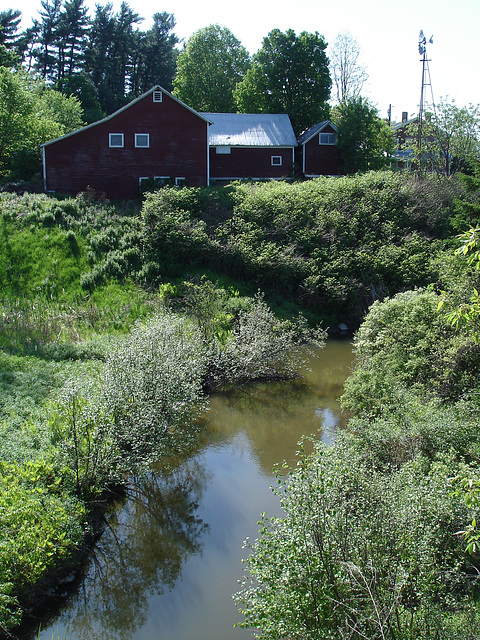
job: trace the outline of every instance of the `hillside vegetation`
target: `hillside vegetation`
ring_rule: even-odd
[[[92,509],[125,484],[126,473],[141,473],[153,461],[191,452],[197,437],[195,419],[211,388],[258,378],[271,379],[293,375],[303,352],[291,347],[324,340],[324,332],[311,326],[360,325],[370,307],[355,343],[359,366],[347,384],[344,402],[353,415],[351,433],[342,445],[305,462],[308,473],[317,460],[338,472],[339,484],[327,496],[334,511],[343,499],[352,527],[352,544],[367,564],[360,565],[363,576],[397,560],[396,531],[402,531],[402,555],[410,542],[419,581],[414,582],[411,566],[401,565],[406,577],[396,582],[398,595],[406,585],[435,609],[435,619],[442,620],[441,594],[452,595],[452,611],[464,614],[462,597],[467,596],[465,567],[477,560],[467,555],[454,529],[467,524],[470,514],[441,478],[462,474],[477,461],[477,407],[471,396],[477,388],[480,351],[472,335],[453,328],[446,314],[469,300],[478,273],[463,259],[452,255],[458,224],[469,223],[468,208],[478,202],[478,190],[465,188],[460,181],[441,182],[385,172],[334,180],[322,179],[304,183],[235,184],[220,188],[167,188],[146,195],[141,206],[105,203],[86,193],[74,198],[1,194],[0,288],[2,292],[0,322],[0,460],[1,470],[0,623],[4,629],[16,629],[25,610],[39,602],[43,593],[57,588],[57,578],[78,567],[78,551],[97,531]],[[394,504],[412,504],[412,494],[401,488],[405,482],[414,491],[421,485],[415,527],[425,530],[425,546],[415,548],[416,530],[405,528],[410,516],[406,506],[395,522],[383,521],[393,537],[386,556],[381,547],[373,560],[368,554],[373,542],[362,518],[389,512]],[[383,496],[366,507],[336,493],[342,485],[363,487],[352,496],[386,487]],[[433,492],[441,502],[433,515],[421,510]],[[448,581],[433,589],[439,572],[459,581],[458,593]],[[264,604],[244,606],[252,625]],[[441,637],[423,634],[427,619],[419,614],[416,638]],[[452,551],[435,569],[443,539]],[[347,457],[355,460],[348,483],[342,474]],[[298,548],[298,569],[309,555],[308,546]],[[329,616],[325,607],[331,630],[343,622],[341,617]],[[403,621],[415,604],[398,614]],[[332,555],[325,566],[340,566]],[[363,473],[369,474],[370,488],[364,486]],[[443,517],[454,503],[454,516]],[[343,576],[354,577],[349,564]]]

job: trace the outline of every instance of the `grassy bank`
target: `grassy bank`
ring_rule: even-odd
[[[260,377],[267,379],[291,375],[299,362],[284,360],[292,344],[319,338],[303,320],[292,320],[301,309],[313,325],[322,320],[325,326],[344,321],[357,326],[373,301],[431,283],[452,291],[466,291],[472,281],[446,258],[456,230],[452,223],[455,197],[465,195],[461,184],[416,180],[406,174],[376,173],[358,177],[293,184],[241,184],[212,189],[165,189],[147,196],[142,206],[97,202],[88,194],[62,199],[36,195],[0,195],[2,218],[0,253],[0,378],[1,471],[0,625],[13,629],[47,586],[55,592],[59,572],[71,570],[70,560],[92,530],[89,516],[104,492],[163,456],[188,451],[196,437],[193,420],[210,388]],[[420,341],[427,356],[413,367],[409,354],[396,368],[412,375],[404,384],[420,384],[425,366],[444,372],[437,385],[450,398],[459,398],[467,383],[469,363],[477,356],[455,340],[434,350],[429,341],[414,334],[415,318],[407,331],[413,346]],[[383,407],[382,380],[360,370],[347,390],[351,411],[374,411],[376,399]],[[387,371],[396,385],[394,365]],[[390,345],[386,333],[379,340]],[[260,287],[266,298],[255,294]]]

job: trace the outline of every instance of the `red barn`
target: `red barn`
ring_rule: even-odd
[[[317,177],[324,175],[341,175],[344,171],[343,161],[339,150],[337,146],[337,128],[331,121],[323,121],[311,127],[298,137],[297,163],[303,175],[308,178]]]
[[[138,195],[140,182],[149,179],[158,183],[167,182],[192,186],[207,185],[209,180],[208,161],[208,119],[195,111],[160,87],[156,86],[111,115],[97,122],[43,145],[44,191],[75,194],[89,188],[105,193],[111,199],[131,199]]]
[[[209,129],[210,163],[210,178],[216,181],[242,179],[277,179],[293,177],[294,153],[297,142],[289,117],[285,114],[202,113],[204,117],[212,123]]]

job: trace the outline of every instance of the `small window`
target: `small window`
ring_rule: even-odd
[[[141,133],[136,133],[135,136],[135,147],[138,148],[149,148],[150,145],[149,140],[149,134]]]
[[[271,156],[271,165],[274,166],[282,166],[282,156]]]
[[[175,185],[178,186],[186,186],[186,178],[184,177],[175,177]]]
[[[320,133],[319,138],[319,144],[322,145],[335,145],[337,141],[337,137],[335,133]]]
[[[109,147],[112,148],[123,148],[124,146],[124,134],[122,133],[110,133],[109,136]]]
[[[160,91],[154,91],[153,94],[153,102],[157,103],[161,103],[163,98],[163,93]]]
[[[231,147],[227,146],[217,146],[216,149],[216,154],[219,155],[227,155],[231,154]]]
[[[169,176],[154,176],[154,183],[156,187],[160,187],[165,186],[171,183],[171,177]]]

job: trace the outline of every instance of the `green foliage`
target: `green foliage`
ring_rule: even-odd
[[[421,145],[416,148],[417,163],[420,169],[424,171],[434,170],[438,175],[448,177],[459,171],[466,171],[471,164],[480,160],[480,105],[471,105],[460,108],[452,101],[443,100],[437,105],[434,113],[429,113],[421,125]],[[411,135],[418,137],[420,124],[417,122],[411,125]]]
[[[129,464],[134,466],[151,463],[151,459],[187,449],[194,435],[193,420],[202,405],[202,384],[207,365],[205,347],[195,327],[181,316],[166,312],[153,318],[145,325],[137,324],[127,339],[119,343],[108,358],[104,374],[104,389],[103,394],[106,410],[113,417],[114,437],[121,452],[125,452]]]
[[[211,376],[210,385],[216,386],[227,383],[244,383],[251,380],[266,379],[288,379],[295,375],[303,361],[306,350],[309,354],[311,345],[322,346],[326,334],[320,328],[313,330],[309,328],[304,318],[300,317],[295,321],[279,321],[265,302],[262,295],[257,294],[249,308],[240,310],[232,329],[217,357]]]
[[[332,119],[338,127],[338,146],[341,151],[347,173],[355,173],[360,171],[375,170],[387,166],[389,154],[393,151],[394,141],[391,129],[386,122],[378,116],[378,111],[364,98],[358,96],[342,102],[335,108],[332,114]]]
[[[262,46],[253,57],[252,65],[236,88],[234,94],[238,111],[246,113],[287,113],[290,117],[294,130],[297,135],[317,122],[324,120],[328,115],[328,100],[330,96],[331,81],[328,68],[328,59],[325,53],[326,43],[324,39],[318,32],[312,33],[302,32],[297,36],[292,29],[282,32],[278,29],[273,29],[263,41]]]
[[[475,344],[478,345],[480,341],[480,297],[477,287],[472,287],[468,301],[462,301],[460,305],[447,314],[447,319],[451,326],[458,330],[462,330],[472,337]],[[460,235],[461,246],[457,249],[455,253],[466,258],[467,263],[473,267],[477,272],[480,268],[480,227],[477,226]],[[440,309],[445,302],[445,296],[438,305]]]
[[[12,166],[12,158],[16,152],[36,152],[40,144],[78,128],[82,123],[82,111],[79,103],[75,97],[67,97],[45,86],[41,81],[23,71],[10,68],[0,67],[0,175],[7,175]],[[30,179],[33,175],[22,175],[18,177]]]
[[[215,25],[210,25],[195,32],[187,41],[177,60],[177,69],[174,81],[174,94],[192,108],[198,111],[215,112],[233,112],[235,108],[233,94],[236,84],[241,81],[250,65],[250,59],[247,51],[229,29]]]
[[[263,289],[269,297],[277,293],[320,314],[333,314],[355,324],[374,300],[407,288],[427,285],[436,275],[432,258],[442,249],[438,239],[448,236],[450,214],[454,195],[461,194],[461,187],[449,190],[432,180],[415,180],[409,175],[380,172],[334,180],[322,179],[301,183],[234,184],[225,189],[164,189],[147,197],[142,211],[144,230],[144,266],[140,278],[156,280],[185,275],[185,265],[192,271],[208,268],[216,272],[225,272],[238,280]]]
[[[240,626],[255,629],[259,638],[299,637],[306,638],[397,638],[417,640],[431,638],[457,639],[449,622],[452,618],[462,625],[469,609],[477,607],[469,599],[474,584],[465,565],[465,555],[453,536],[466,512],[451,494],[448,478],[452,471],[458,468],[454,460],[446,456],[429,465],[419,456],[394,473],[384,474],[372,467],[362,450],[348,439],[340,438],[329,450],[317,443],[313,455],[301,456],[296,468],[290,470],[286,480],[279,476],[279,494],[285,514],[282,518],[262,518],[260,538],[251,545],[242,590],[234,597],[246,620]]]
[[[20,619],[19,602],[24,607],[33,605],[36,594],[31,587],[47,577],[61,562],[67,558],[83,538],[83,530],[82,526],[85,516],[84,508],[80,502],[63,494],[60,484],[61,478],[53,465],[40,460],[36,462],[28,462],[24,465],[0,463],[0,527],[2,535],[2,543],[0,547],[0,584],[6,585],[7,589],[1,591],[0,609],[1,623],[4,628],[12,628]]]
[[[466,506],[474,515],[470,522],[465,529],[457,532],[463,536],[466,542],[466,552],[473,556],[478,557],[480,549],[480,532],[478,531],[477,518],[480,505],[480,482],[477,477],[472,477],[458,476],[452,480],[455,488],[453,495],[457,497],[463,498]]]
[[[355,337],[354,346],[356,357],[356,369],[346,383],[343,401],[345,407],[355,412],[368,411],[378,412],[388,406],[394,406],[398,400],[396,394],[399,386],[409,388],[424,397],[434,393],[444,398],[453,399],[477,388],[480,365],[480,350],[459,337],[450,328],[444,314],[438,314],[439,296],[430,290],[418,290],[401,293],[392,298],[373,304]]]

